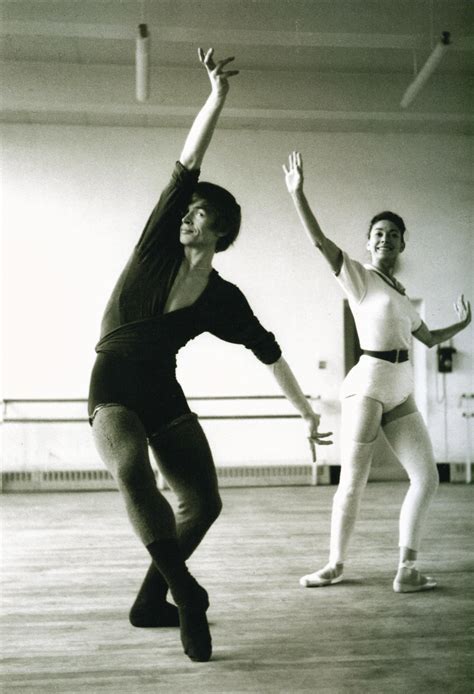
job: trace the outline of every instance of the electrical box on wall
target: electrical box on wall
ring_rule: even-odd
[[[439,373],[448,373],[452,372],[453,366],[453,356],[456,352],[456,349],[452,347],[438,347],[437,351],[438,369]]]

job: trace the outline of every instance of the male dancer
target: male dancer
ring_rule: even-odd
[[[262,327],[239,288],[221,278],[212,267],[213,253],[225,250],[236,239],[240,226],[240,208],[231,193],[211,183],[198,183],[199,170],[228,93],[229,79],[239,71],[223,69],[233,58],[214,62],[212,48],[205,54],[199,48],[199,56],[211,82],[211,94],[196,117],[171,177],[112,293],[104,315],[90,387],[89,413],[98,452],[118,483],[132,526],[153,560],[130,614],[130,622],[137,627],[179,625],[184,652],[194,661],[208,661],[213,650],[206,615],[208,595],[187,570],[186,562],[220,512],[221,506],[215,469],[207,440],[176,379],[176,354],[189,340],[206,331],[222,339],[250,348],[258,359],[269,366],[284,394],[306,421],[310,443],[327,444],[327,434],[318,433],[319,416],[314,413],[283,357],[273,334]],[[157,488],[148,455],[149,444],[162,472],[179,501],[177,515]],[[168,588],[177,607],[165,601]]]

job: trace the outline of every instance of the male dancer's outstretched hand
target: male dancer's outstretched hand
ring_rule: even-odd
[[[316,462],[316,445],[332,445],[332,440],[323,440],[332,435],[332,432],[327,432],[323,433],[318,431],[320,420],[320,416],[314,412],[312,415],[305,415],[303,418],[308,429],[308,438],[313,462]]]
[[[333,441],[323,440],[332,435],[332,432],[322,433],[318,431],[320,423],[320,415],[314,412],[312,408],[283,355],[275,362],[268,365],[268,367],[284,395],[300,414],[306,425],[307,429],[308,439],[311,450],[313,462],[316,462],[315,445],[331,445]]]
[[[229,63],[234,60],[234,57],[229,57],[225,59],[215,62],[213,58],[214,48],[209,48],[205,54],[203,49],[199,47],[198,52],[200,61],[206,68],[211,84],[213,93],[217,96],[225,96],[229,89],[229,85],[228,78],[238,74],[239,70],[228,70],[226,72],[223,68]]]
[[[224,106],[229,86],[228,79],[237,74],[238,70],[224,70],[225,66],[235,58],[231,57],[215,62],[213,56],[214,49],[210,48],[206,53],[200,47],[198,51],[199,59],[206,69],[211,85],[211,92],[206,101],[194,120],[184,145],[179,161],[189,170],[198,169],[201,165],[214,131],[221,111]]]

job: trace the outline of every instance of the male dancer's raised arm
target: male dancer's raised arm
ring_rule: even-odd
[[[214,49],[210,48],[206,53],[199,47],[199,59],[206,68],[211,84],[211,92],[204,105],[197,115],[187,136],[179,161],[189,170],[200,168],[205,153],[210,142],[220,114],[224,105],[229,88],[228,78],[238,74],[239,70],[224,70],[224,66],[234,60],[232,56],[214,63],[213,56]]]

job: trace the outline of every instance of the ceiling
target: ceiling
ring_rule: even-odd
[[[234,55],[241,74],[235,78],[222,121],[222,127],[318,130],[343,130],[470,133],[473,124],[469,85],[473,70],[474,38],[474,8],[471,0],[2,0],[1,8],[0,41],[3,80],[2,121],[9,122],[144,126],[187,125],[207,94],[207,80],[197,59],[197,46],[214,46],[217,56]],[[151,34],[151,96],[143,105],[135,100],[135,36],[139,22],[147,23]],[[402,95],[437,43],[442,31],[450,31],[452,42],[432,76],[411,105],[404,110],[400,105]]]

